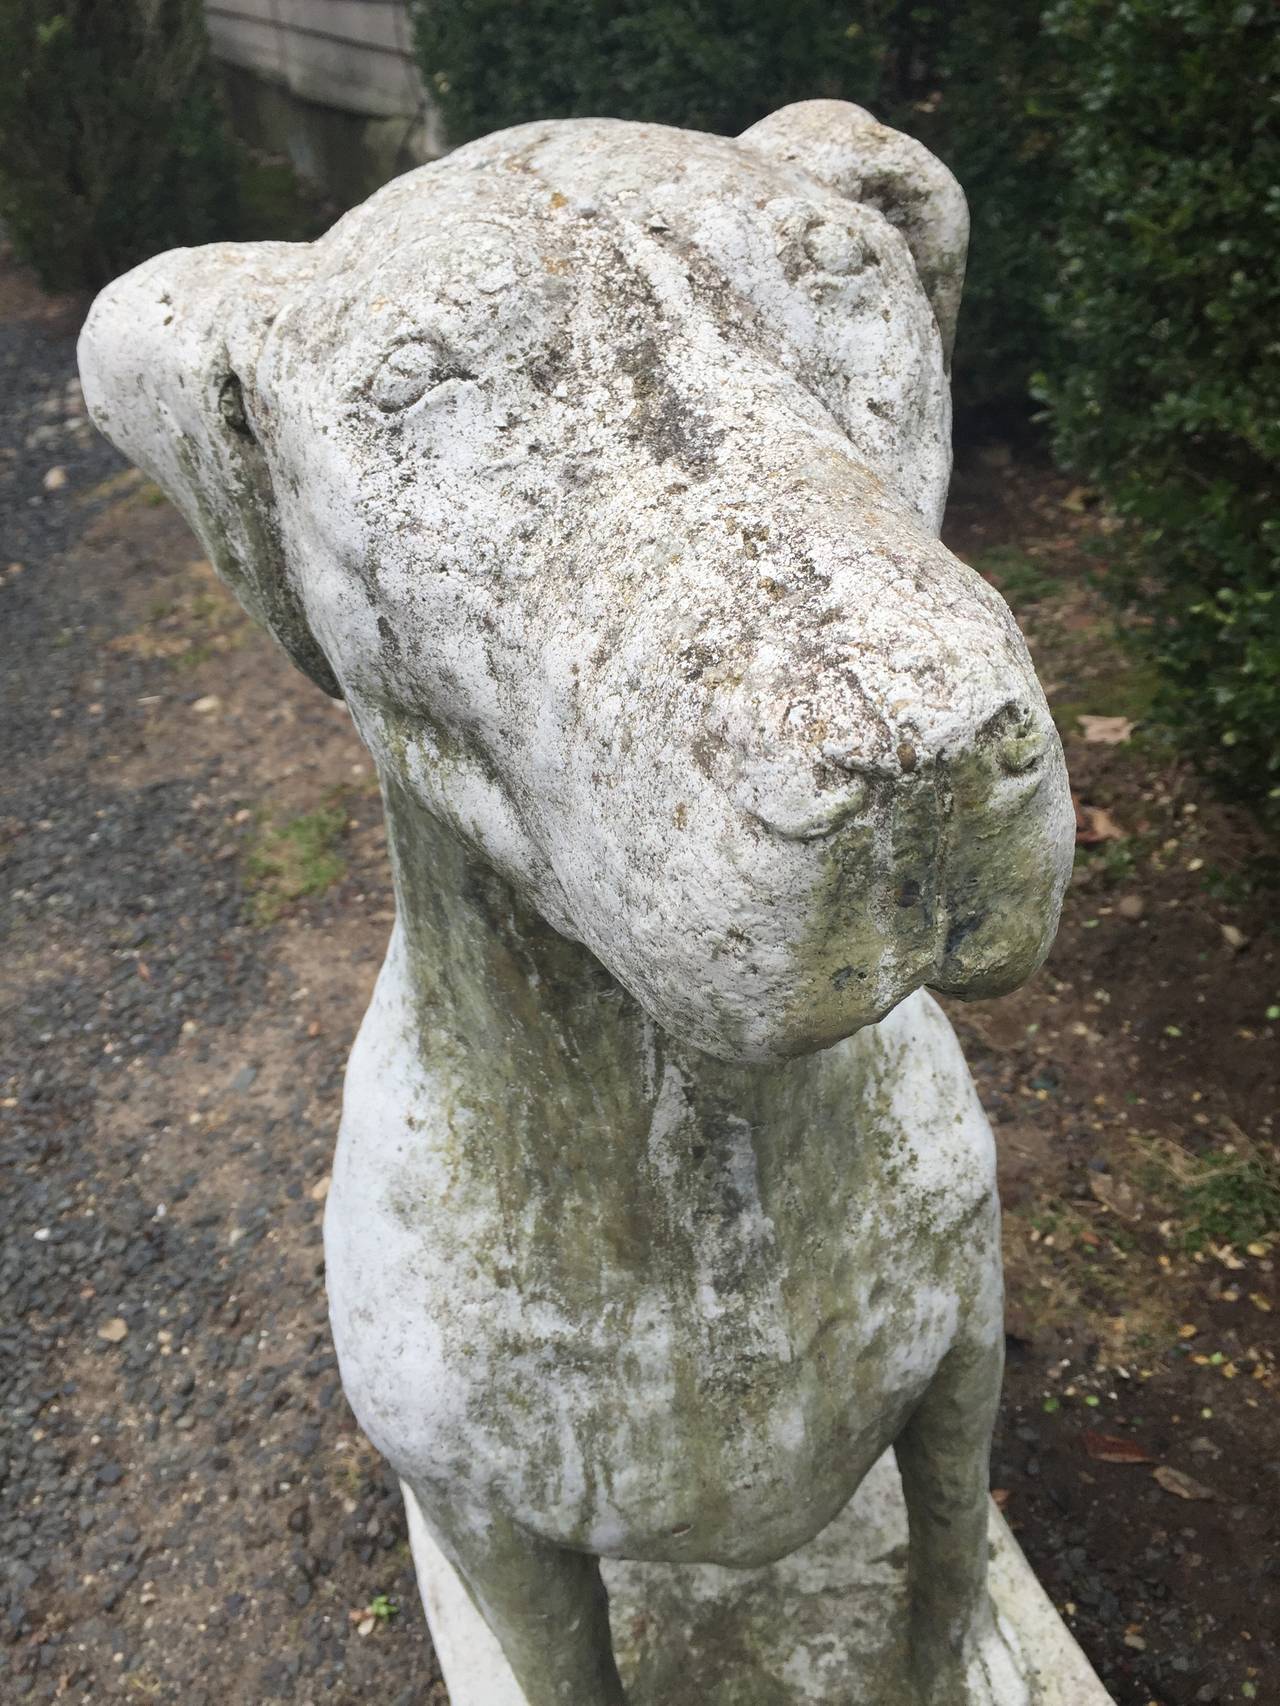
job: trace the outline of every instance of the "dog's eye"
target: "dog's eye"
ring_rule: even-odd
[[[370,384],[370,396],[377,407],[385,413],[402,412],[448,382],[474,380],[475,374],[463,364],[452,359],[436,345],[424,342],[400,344],[382,360]]]

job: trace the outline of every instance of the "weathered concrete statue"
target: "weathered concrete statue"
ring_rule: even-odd
[[[1038,1653],[988,1597],[988,1449],[1002,1367],[1001,1279],[992,1138],[950,1027],[925,987],[968,998],[1011,991],[1041,964],[1053,935],[1073,844],[1063,757],[1025,646],[1003,601],[937,542],[949,471],[948,365],[968,232],[962,192],[926,150],[844,103],[788,107],[735,140],[603,120],[533,124],[480,141],[389,185],[313,245],[222,245],[158,256],[103,292],[82,335],[82,378],[95,421],[181,506],[224,577],[314,682],[345,699],[383,779],[399,917],[351,1062],[325,1232],[332,1321],[349,1402],[405,1484],[421,1581],[457,1706],[612,1706],[632,1700],[1006,1706],[1058,1695]],[[826,1597],[827,1639],[801,1652],[785,1626],[714,1645],[704,1628],[662,1686],[653,1679],[712,1575],[666,1569],[645,1582],[680,1581],[643,1665],[644,1619],[609,1611],[600,1559],[758,1567],[798,1551],[832,1523],[891,1445],[910,1517],[909,1610],[881,1584],[880,1645],[841,1640],[841,1597]]]

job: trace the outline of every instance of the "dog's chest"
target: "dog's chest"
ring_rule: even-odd
[[[599,1551],[662,1546],[682,1527],[722,1557],[733,1553],[715,1512],[751,1513],[752,1546],[791,1544],[816,1507],[831,1514],[916,1399],[987,1280],[994,1215],[981,1114],[921,1133],[919,1095],[900,1096],[891,1070],[865,1070],[848,1044],[815,1070],[740,1081],[659,1058],[637,1104],[603,1076],[527,1071],[520,1105],[499,1106],[458,1071],[434,1071],[376,1003],[353,1058],[326,1233],[331,1303],[345,1386],[362,1424],[401,1472],[468,1490]]]

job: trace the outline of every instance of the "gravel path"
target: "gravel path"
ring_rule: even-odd
[[[88,427],[75,381],[74,338],[83,304],[47,302],[0,254],[0,1168],[6,1212],[0,1254],[0,1699],[446,1706],[412,1581],[398,1491],[344,1407],[325,1321],[320,1220],[345,1060],[381,959],[391,915],[384,838],[371,770],[345,716],[290,668],[219,587],[180,518]],[[1120,845],[1082,860],[1048,971],[1009,1001],[955,1014],[1002,1151],[1011,1356],[993,1470],[1015,1532],[1121,1706],[1280,1700],[1280,1471],[1273,1428],[1280,1353],[1275,1226],[1237,1252],[1188,1246],[1192,1198],[1159,1156],[1227,1160],[1241,1145],[1276,1177],[1278,949],[1272,898],[1244,884],[1239,902],[1205,887],[1215,864],[1239,885],[1258,840],[1170,759],[1073,739],[1069,756],[1077,789],[1124,824]],[[1070,489],[1007,459],[958,489],[951,520],[970,559],[995,546],[1003,565],[1057,566],[1028,614],[1050,693],[1100,712],[1124,669],[1072,554]]]
[[[75,304],[48,306],[10,269],[0,272],[0,683],[0,855],[4,868],[4,954],[0,966],[0,1165],[7,1216],[0,1256],[0,1614],[0,1700],[321,1701],[421,1706],[444,1698],[414,1593],[397,1490],[352,1423],[341,1395],[324,1314],[319,1222],[345,1056],[386,937],[387,902],[377,809],[349,727],[248,628],[201,568],[187,530],[88,427],[74,374]],[[242,853],[326,802],[344,777],[340,878],[269,929],[257,924]],[[361,1616],[380,1594],[393,1615]]]

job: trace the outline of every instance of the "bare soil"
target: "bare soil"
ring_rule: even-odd
[[[8,1224],[0,1248],[0,1483],[0,1699],[443,1704],[444,1696],[416,1599],[396,1488],[345,1410],[326,1331],[319,1226],[343,1065],[385,945],[392,908],[374,776],[345,716],[292,670],[219,587],[178,516],[92,437],[68,388],[78,304],[49,304],[11,267],[0,270],[0,490],[7,534],[0,550],[0,838],[7,936],[0,972],[0,1120]],[[1267,850],[1251,823],[1219,804],[1144,723],[1150,684],[1123,652],[1090,577],[1107,562],[1106,524],[1067,481],[992,446],[959,465],[949,539],[1004,590],[1026,626],[1066,740],[1086,840],[1052,961],[1032,986],[1002,1003],[952,1008],[1001,1146],[1011,1355],[992,1481],[1025,1550],[1121,1706],[1280,1700],[1280,1445],[1276,1432],[1278,966],[1275,897],[1258,875]],[[1115,745],[1085,738],[1081,715],[1134,724]]]

